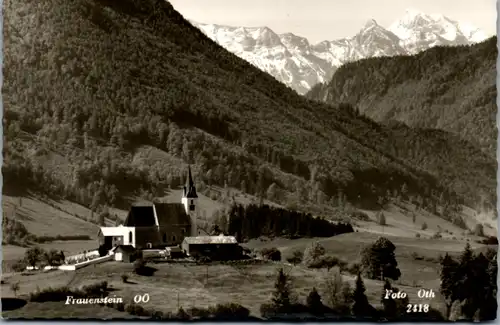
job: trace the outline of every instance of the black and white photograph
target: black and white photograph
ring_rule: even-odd
[[[164,322],[210,321],[215,322],[481,322],[497,320],[498,234],[497,185],[497,3],[493,0],[252,0],[2,0],[2,203],[2,232],[1,317],[10,320],[152,320]]]

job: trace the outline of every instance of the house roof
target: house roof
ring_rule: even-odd
[[[155,226],[156,224],[153,207],[152,205],[144,205],[138,206],[132,206],[130,209],[126,219],[124,225],[128,227],[146,227]]]
[[[234,236],[224,236],[220,235],[222,236],[206,236],[186,237],[185,236],[184,241],[188,244],[234,244],[238,243]]]
[[[186,213],[184,205],[180,203],[154,203],[159,225],[161,226],[176,225],[183,225],[188,226],[192,224],[189,217]]]
[[[102,233],[104,237],[115,236],[123,236],[124,234],[124,232],[123,227],[117,226],[119,227],[100,227],[100,229],[99,233]]]
[[[136,249],[131,245],[120,245],[116,248],[115,252],[118,251],[129,253],[135,253]]]

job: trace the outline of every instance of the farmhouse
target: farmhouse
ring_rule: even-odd
[[[198,197],[194,183],[192,178],[191,169],[188,167],[188,175],[186,183],[180,203],[153,203],[149,204],[133,205],[130,209],[124,224],[116,227],[101,227],[99,233],[99,243],[109,250],[113,247],[120,245],[130,245],[137,249],[156,248],[162,248],[181,244],[186,236],[198,236],[199,232],[196,227],[197,211],[196,206]]]
[[[236,238],[231,236],[218,235],[220,236],[208,236],[186,237],[181,246],[184,253],[189,256],[200,255],[221,258],[230,258],[241,254],[241,248],[238,244]]]

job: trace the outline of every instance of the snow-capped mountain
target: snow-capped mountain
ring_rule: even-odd
[[[431,47],[438,45],[463,45],[482,41],[487,38],[486,34],[482,31],[472,26],[449,19],[449,18],[439,14],[428,15],[414,10],[407,10],[405,16],[401,19],[393,23],[388,29],[400,38],[399,44],[409,52],[413,54]]]
[[[374,56],[389,56],[409,54],[413,54],[437,45],[454,45],[471,44],[485,40],[487,36],[484,32],[472,26],[452,20],[442,15],[429,15],[413,10],[407,10],[406,14],[387,28],[382,27],[373,19],[368,21],[354,36],[337,40],[321,42],[312,46],[307,39],[291,33],[277,34],[268,27],[237,27],[191,22],[209,37],[225,48],[286,84],[301,94],[305,94],[317,83],[326,82],[330,79],[337,68],[344,63]]]

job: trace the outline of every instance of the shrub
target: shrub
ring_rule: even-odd
[[[307,247],[304,252],[303,257],[303,263],[307,266],[311,264],[316,262],[317,259],[325,254],[325,249],[319,242],[315,242],[311,244],[313,245]]]
[[[146,276],[153,276],[151,275],[157,270],[147,265],[146,261],[143,259],[139,259],[134,262],[134,271],[137,275]]]
[[[441,233],[440,232],[436,232],[432,237],[432,239],[441,239],[442,237]]]
[[[105,245],[100,245],[98,249],[99,256],[104,257],[102,256],[106,256],[108,254],[108,250]]]
[[[365,213],[361,211],[356,211],[358,210],[351,212],[351,218],[356,219],[362,221],[368,221],[370,220],[369,216]]]
[[[415,236],[416,238],[420,238],[421,237],[420,233],[416,233]]]
[[[295,250],[292,254],[292,255],[287,257],[286,260],[290,263],[295,265],[301,263],[303,259],[303,252],[299,250]]]
[[[424,257],[420,255],[416,252],[412,252],[414,253],[411,253],[411,257],[415,260],[423,260],[424,258]]]
[[[271,248],[265,248],[261,250],[261,254],[263,257],[263,258],[274,261],[280,261],[281,259],[281,253],[277,248],[273,247]]]
[[[361,265],[358,263],[351,263],[347,265],[344,270],[349,273],[353,275],[357,275],[361,270]]]
[[[125,309],[126,312],[132,315],[139,316],[151,316],[153,312],[145,309],[142,305],[131,303],[132,304],[128,304]]]
[[[159,320],[166,319],[166,318],[165,314],[161,311],[154,311],[153,313],[152,311],[151,318],[154,320]]]
[[[120,302],[121,303],[117,303],[115,307],[117,310],[122,312],[125,311],[125,307],[124,303]]]
[[[248,317],[250,313],[249,309],[241,305],[234,303],[229,303],[225,304],[217,304],[214,308],[209,308],[211,315],[217,318],[227,319],[229,318],[244,319]]]
[[[493,236],[488,236],[487,238],[482,240],[482,243],[486,245],[498,245],[498,241],[497,237]]]
[[[306,267],[313,268],[327,268],[329,269],[333,267],[338,266],[343,269],[347,266],[347,262],[344,261],[332,255],[328,254],[327,255],[323,255],[319,257],[314,261],[313,261]]]
[[[28,265],[25,259],[20,259],[22,260],[19,260],[12,265],[12,270],[15,272],[21,272],[26,270],[26,268]]]
[[[121,276],[123,283],[127,283],[128,279],[128,275],[124,274],[121,275]]]
[[[427,222],[424,222],[421,227],[421,230],[426,230],[428,227],[426,223]]]
[[[29,300],[32,302],[37,302],[58,301],[65,301],[67,298],[67,296],[73,296],[74,298],[83,297],[85,292],[70,290],[68,287],[64,286],[65,287],[53,288],[50,287],[42,290],[38,290],[30,294]]]
[[[97,296],[102,295],[106,293],[108,288],[108,282],[106,281],[102,281],[102,282],[91,284],[92,285],[83,286],[81,290],[87,295],[90,296]]]
[[[137,274],[137,271],[143,269],[146,265],[146,261],[143,259],[137,259],[134,263],[134,270]]]

